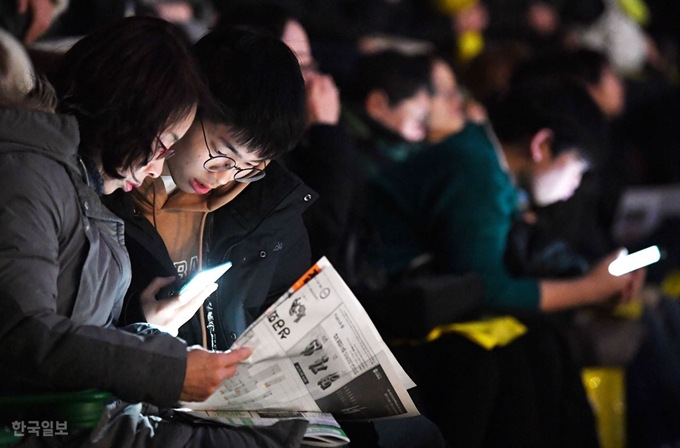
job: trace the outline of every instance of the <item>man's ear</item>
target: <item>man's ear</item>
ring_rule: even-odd
[[[386,110],[389,109],[389,103],[387,95],[384,91],[379,89],[370,91],[367,96],[365,102],[365,109],[370,117],[376,119],[383,116]]]
[[[547,128],[541,128],[532,138],[530,144],[530,148],[532,159],[536,164],[544,160],[549,160],[551,156],[551,148],[553,136],[553,132]]]

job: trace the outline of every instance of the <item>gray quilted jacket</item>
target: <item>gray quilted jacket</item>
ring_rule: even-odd
[[[75,119],[61,115],[0,109],[0,360],[0,392],[32,392],[97,388],[107,390],[128,402],[145,401],[164,406],[173,405],[180,395],[186,366],[186,346],[182,341],[165,334],[143,337],[115,329],[115,324],[130,277],[129,260],[123,244],[123,223],[103,206],[95,192],[86,183],[77,158],[78,130]]]

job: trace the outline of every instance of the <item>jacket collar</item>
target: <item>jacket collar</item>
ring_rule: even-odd
[[[162,178],[147,178],[139,189],[131,192],[136,201],[144,206],[155,211],[172,212],[200,212],[205,213],[213,211],[225,205],[231,201],[245,189],[249,184],[245,183],[231,182],[205,195],[189,194],[177,189],[168,195]]]
[[[271,161],[266,170],[267,174],[263,179],[252,184],[234,199],[228,206],[229,210],[237,214],[240,221],[247,227],[253,227],[257,225],[277,207],[285,201],[295,201],[300,203],[300,213],[306,209],[316,198],[316,193],[308,187],[295,175],[285,168],[277,161]]]
[[[251,229],[258,225],[277,207],[286,200],[299,200],[302,211],[316,199],[316,194],[310,189],[296,176],[285,168],[277,161],[271,161],[266,168],[266,175],[263,179],[250,184],[236,184],[232,191],[223,191],[219,197],[212,200],[205,196],[184,194],[177,198],[173,198],[178,192],[168,196],[166,192],[161,179],[148,179],[142,187],[132,193],[136,201],[147,207],[169,211],[203,212],[204,213],[217,211],[221,212],[229,210],[246,229]],[[298,188],[303,189],[296,195],[291,194]]]

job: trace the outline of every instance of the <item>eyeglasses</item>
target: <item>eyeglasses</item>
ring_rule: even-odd
[[[262,179],[266,173],[262,170],[256,167],[246,168],[241,168],[236,165],[236,161],[232,158],[221,154],[213,156],[208,143],[202,120],[199,119],[204,139],[205,145],[209,154],[209,159],[204,162],[203,166],[207,171],[215,173],[225,172],[232,169],[236,171],[233,177],[234,181],[245,183],[252,182]]]
[[[157,149],[151,160],[152,161],[163,159],[167,159],[171,157],[175,154],[175,150],[167,147],[162,141],[158,135],[156,138],[158,145],[161,149]]]

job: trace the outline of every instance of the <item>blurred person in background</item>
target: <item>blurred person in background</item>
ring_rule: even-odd
[[[56,18],[66,10],[69,5],[69,0],[9,0],[0,3],[0,27],[4,28],[27,45],[34,43],[37,40],[50,28]]]

